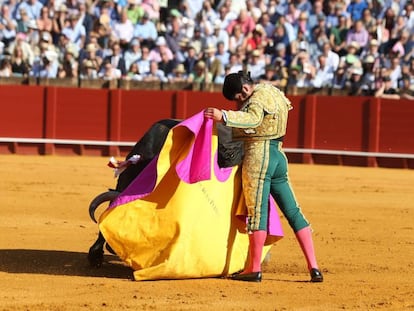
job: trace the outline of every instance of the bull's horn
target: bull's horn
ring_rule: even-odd
[[[120,193],[120,192],[112,190],[108,191],[100,194],[93,199],[89,206],[89,214],[92,220],[96,223],[97,223],[96,219],[95,218],[95,210],[103,203],[107,201],[111,201],[115,199]]]

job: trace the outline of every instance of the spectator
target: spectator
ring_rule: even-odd
[[[349,13],[352,20],[353,21],[360,21],[362,17],[362,12],[363,14],[364,9],[368,8],[368,4],[367,4],[366,0],[352,0],[349,4],[347,8],[347,12]]]
[[[399,56],[395,55],[390,58],[390,64],[388,68],[388,75],[391,81],[391,87],[395,89],[398,89],[400,80],[402,77],[402,72],[401,59]]]
[[[240,25],[235,25],[233,28],[229,38],[229,51],[231,52],[235,52],[237,47],[239,46],[243,46],[243,48],[246,44],[246,39],[244,34],[243,33]]]
[[[380,86],[376,92],[375,93],[375,97],[390,99],[400,99],[400,97],[397,90],[392,86],[392,82],[391,78],[387,75],[386,75],[382,77],[382,82]]]
[[[119,21],[115,21],[112,30],[112,36],[118,40],[122,49],[125,50],[128,46],[132,39],[134,34],[134,27],[132,23],[128,18],[126,9],[122,9],[121,13],[120,14],[120,19]]]
[[[346,55],[341,57],[340,59],[340,63],[343,63],[347,65],[351,65],[357,67],[361,67],[361,62],[359,58],[359,55],[357,54],[360,49],[360,47],[358,43],[354,41],[352,41],[347,47],[347,51]]]
[[[197,57],[201,57],[203,47],[205,46],[205,42],[201,29],[201,27],[197,25],[197,26],[194,27],[194,32],[192,38],[190,39],[192,47],[195,49],[195,54],[196,52]]]
[[[90,60],[85,60],[81,67],[80,78],[81,79],[91,79],[91,80],[99,78],[98,77],[98,73],[96,65]]]
[[[364,26],[367,30],[371,29],[376,26],[376,22],[377,24],[375,17],[373,17],[371,12],[370,8],[365,8],[362,13],[362,19],[361,19]]]
[[[301,49],[299,53],[294,57],[291,63],[291,68],[292,66],[296,69],[298,69],[298,73],[296,77],[296,87],[305,88],[312,86],[312,81],[315,77],[316,69],[311,60],[311,56],[306,49]]]
[[[312,29],[318,25],[320,20],[325,17],[326,17],[323,11],[323,2],[320,0],[316,0],[315,2],[314,0],[311,10],[301,10],[303,14],[303,12],[310,12],[308,20],[308,26],[311,30]]]
[[[19,45],[15,45],[13,51],[11,60],[12,70],[12,75],[15,76],[27,77],[28,76],[30,67],[28,59],[24,54],[22,47]]]
[[[229,33],[233,33],[233,29],[237,26],[241,27],[240,28],[241,33],[245,36],[246,36],[253,31],[255,27],[255,23],[253,19],[248,13],[247,9],[242,9],[238,15],[237,19],[231,21],[227,27],[227,32]]]
[[[167,76],[171,74],[173,70],[176,66],[176,64],[175,60],[168,55],[166,51],[162,51],[160,54],[161,58],[161,60],[158,64],[158,68],[164,72],[165,76]]]
[[[79,1],[78,4],[78,8],[79,12],[78,17],[79,15],[79,19],[78,23],[84,26],[86,33],[86,43],[89,43],[90,39],[90,35],[93,30],[95,20],[94,16],[90,13],[90,7],[89,2],[85,1]]]
[[[135,38],[131,41],[130,46],[130,47],[126,52],[125,50],[124,56],[125,64],[126,68],[130,68],[131,64],[132,64],[138,61],[141,57],[141,48],[139,40],[136,38]]]
[[[263,27],[259,24],[258,24],[253,31],[247,38],[246,43],[246,52],[250,52],[259,48],[259,46],[263,45],[267,45],[267,41],[265,35],[265,33]]]
[[[66,6],[63,2],[58,8],[54,17],[53,16],[53,20],[52,33],[53,41],[56,45],[62,33],[62,31],[67,25],[67,18],[68,14],[67,13],[67,8]]]
[[[223,72],[223,65],[220,59],[216,57],[216,48],[214,45],[210,44],[204,50],[203,59],[205,62],[209,72],[211,73],[213,82],[215,78]]]
[[[141,57],[137,62],[138,66],[140,70],[140,74],[143,75],[149,72],[150,70],[150,60],[149,55],[150,51],[149,47],[145,44],[141,46]]]
[[[222,42],[223,44],[223,48],[226,50],[230,49],[229,48],[229,36],[227,32],[221,27],[221,21],[217,19],[214,23],[213,27],[214,27],[213,33],[211,37],[207,42],[209,43],[207,44],[212,44],[217,47],[218,42]]]
[[[181,23],[181,16],[172,16],[169,25],[170,30],[165,34],[165,38],[168,46],[172,52],[174,54],[178,53],[180,49],[180,42],[183,37],[183,36],[180,31]]]
[[[53,27],[53,20],[50,18],[49,13],[49,9],[47,6],[43,6],[41,9],[41,13],[39,18],[36,20],[39,31],[44,31],[51,32]]]
[[[301,12],[296,6],[297,5],[293,2],[289,2],[288,5],[287,14],[281,15],[282,16],[286,16],[287,21],[291,24],[294,25],[297,23]]]
[[[99,72],[98,73],[98,77],[104,80],[116,80],[121,78],[122,76],[122,74],[120,70],[112,65],[110,61],[111,60],[105,59],[107,60],[104,60],[101,68]]]
[[[258,81],[260,78],[265,72],[265,66],[266,66],[264,58],[260,51],[256,49],[256,50],[252,51],[247,63],[247,71],[250,72],[250,75],[253,80],[254,81]]]
[[[19,9],[20,13],[20,18],[18,19],[16,19],[16,34],[21,33],[27,33],[28,29],[27,26],[29,22],[29,17],[24,9]]]
[[[225,48],[224,42],[220,41],[217,43],[217,47],[216,58],[219,59],[223,67],[227,65],[229,63],[230,53]]]
[[[368,43],[369,37],[368,32],[365,28],[364,25],[361,20],[356,20],[358,21],[355,21],[351,29],[349,30],[347,34],[346,41],[348,45],[352,42],[354,42],[358,43],[359,47],[360,48],[365,47]],[[358,49],[359,50],[355,53],[358,55],[360,54],[360,50]]]
[[[322,46],[322,56],[323,54],[326,58],[326,66],[331,69],[332,72],[336,72],[337,69],[339,65],[340,59],[339,55],[335,52],[332,50],[331,45],[329,41],[325,41]]]
[[[165,57],[169,60],[173,60],[174,57],[172,52],[169,48],[166,41],[165,37],[161,36],[159,36],[156,41],[156,46],[152,49],[151,50],[149,55],[149,59],[152,60],[156,61],[157,63],[161,62],[161,54],[165,53]]]
[[[296,34],[294,39],[289,42],[291,43],[297,40],[297,35],[300,33],[304,35],[306,37],[310,37],[312,32],[311,29],[313,29],[309,26],[308,19],[308,13],[306,12],[301,12],[298,19],[296,25],[295,23]]]
[[[150,60],[150,69],[149,71],[144,73],[143,76],[143,81],[155,81],[168,82],[168,80],[164,72],[160,68],[159,70],[158,64],[156,61],[152,60],[151,62]]]
[[[57,76],[59,64],[58,61],[58,56],[56,52],[52,50],[46,50],[40,54],[35,60],[32,68],[29,74],[34,77],[43,78],[56,78]]]
[[[126,69],[125,60],[123,56],[121,47],[119,42],[118,41],[114,41],[111,47],[112,54],[105,57],[103,63],[104,61],[104,66],[106,63],[110,63],[114,69],[116,69],[120,72],[120,76],[122,77],[126,75],[127,71]],[[109,72],[112,76],[112,73],[114,72],[110,71]],[[118,76],[118,73],[116,73],[116,76]],[[106,70],[103,71],[106,72]]]
[[[327,63],[327,59],[325,55],[321,54],[317,58],[318,60],[316,65],[315,76],[312,82],[312,87],[317,88],[331,87],[332,85],[335,70],[332,66],[328,66]]]
[[[265,71],[258,79],[259,82],[261,83],[266,82],[271,84],[277,87],[279,87],[280,81],[278,76],[275,71],[275,67],[271,64],[269,64],[265,66]]]
[[[350,68],[350,77],[346,83],[346,87],[348,91],[347,95],[352,96],[358,96],[362,95],[362,88],[361,90],[362,84],[362,82],[363,68],[354,66]]]
[[[128,3],[126,7],[127,14],[128,18],[132,23],[134,25],[141,22],[142,19],[145,12],[142,6],[141,5],[142,1],[140,0],[127,0]]]
[[[25,11],[27,13],[30,20],[35,20],[35,21],[40,18],[41,14],[41,9],[43,5],[40,1],[36,0],[23,0],[19,6],[19,12],[16,17],[19,19],[20,17],[20,9]]]
[[[185,68],[183,64],[178,64],[174,69],[172,72],[168,77],[168,82],[172,83],[183,82],[187,82],[188,78]]]
[[[4,3],[1,5],[0,18],[0,38],[1,40],[4,44],[6,48],[10,43],[11,42],[15,40],[16,35],[16,31],[17,25],[16,21],[12,19],[12,17],[8,4]]]
[[[337,90],[344,90],[347,86],[346,84],[348,80],[348,74],[347,69],[345,64],[340,64],[337,69],[334,75],[332,85],[332,89]]]
[[[158,36],[157,30],[155,24],[150,20],[149,15],[146,11],[143,16],[141,21],[137,24],[135,25],[134,32],[133,36],[139,39],[141,43],[146,43],[150,44],[150,45],[154,43]]]
[[[346,49],[347,45],[347,41],[346,41],[348,30],[349,30],[347,24],[347,18],[342,15],[338,17],[338,25],[330,29],[329,40],[331,44],[333,51],[337,53],[339,56],[343,56],[347,53]]]
[[[192,83],[208,84],[213,82],[212,78],[212,74],[209,72],[207,67],[204,61],[200,60],[195,64],[193,72],[190,73],[188,79],[189,82]]]
[[[268,12],[262,12],[261,18],[259,19],[259,23],[263,28],[265,32],[266,37],[269,38],[271,37],[274,31],[275,26],[274,25],[270,20],[270,16]]]
[[[67,26],[62,29],[62,34],[63,34],[70,39],[69,40],[77,46],[78,50],[82,49],[84,47],[86,40],[86,32],[85,28],[82,24],[78,23],[79,19],[79,17],[77,14],[73,14],[69,16],[69,23]]]
[[[5,57],[0,60],[0,77],[11,77],[12,75],[12,64],[10,58],[11,57]]]
[[[78,76],[79,63],[77,61],[77,53],[76,49],[72,46],[69,46],[66,50],[64,54],[64,58],[62,62],[61,68],[62,68],[61,74],[58,78],[77,78]]]
[[[131,64],[128,70],[126,78],[127,79],[135,81],[142,81],[143,79],[143,77],[140,71],[139,66],[137,62],[135,62]]]

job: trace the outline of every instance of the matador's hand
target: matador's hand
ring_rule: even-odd
[[[206,108],[204,111],[204,116],[207,118],[213,119],[214,121],[221,122],[223,119],[223,115],[221,110],[214,108]]]

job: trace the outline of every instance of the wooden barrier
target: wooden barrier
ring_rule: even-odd
[[[64,154],[123,155],[128,151],[131,144],[137,141],[154,122],[164,118],[185,119],[210,106],[226,109],[236,109],[235,103],[225,100],[219,91],[151,90],[112,88],[103,88],[97,84],[95,88],[73,88],[65,86],[52,86],[48,80],[48,85],[5,85],[0,83],[0,106],[2,113],[0,117],[0,153]],[[290,97],[294,108],[290,113],[288,129],[284,144],[291,162],[367,166],[414,167],[414,128],[411,124],[414,117],[414,106],[411,100],[388,100],[371,97],[325,96],[304,94]]]

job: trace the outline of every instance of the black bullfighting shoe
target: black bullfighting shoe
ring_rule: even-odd
[[[310,282],[323,282],[323,276],[321,272],[319,272],[321,271],[315,268],[312,268],[310,272],[311,278]]]
[[[231,279],[234,280],[252,282],[261,282],[262,278],[262,273],[260,272],[252,272],[254,273],[240,274],[235,274],[231,276]]]

